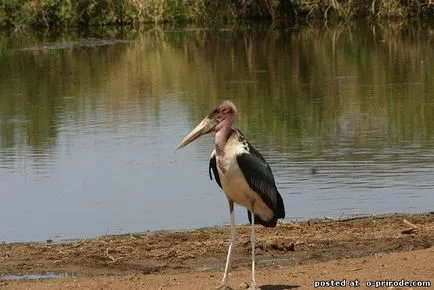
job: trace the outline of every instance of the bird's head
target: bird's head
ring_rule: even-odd
[[[237,113],[237,109],[235,105],[230,101],[226,100],[214,109],[193,129],[181,142],[177,147],[176,150],[180,149],[185,146],[192,142],[201,136],[209,133],[213,131],[218,131],[225,127],[231,127]]]

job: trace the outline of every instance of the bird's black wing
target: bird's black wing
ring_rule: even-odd
[[[213,152],[210,159],[209,164],[209,174],[211,181],[213,178],[212,179],[211,169],[213,173],[217,184],[222,188],[221,182],[220,179],[218,172],[216,160],[216,155],[214,150]]]
[[[250,188],[257,192],[265,203],[274,213],[275,217],[270,221],[264,221],[255,215],[255,222],[268,226],[275,226],[278,218],[285,218],[285,211],[282,198],[277,189],[272,171],[265,159],[247,140],[242,140],[248,144],[249,153],[244,153],[237,155],[237,162]],[[248,212],[250,223],[251,219],[250,212]]]

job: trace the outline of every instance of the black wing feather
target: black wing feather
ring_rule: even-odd
[[[272,171],[270,167],[261,154],[246,140],[249,148],[249,153],[244,153],[237,156],[237,162],[247,182],[252,189],[259,194],[262,199],[273,211],[275,216],[271,221],[265,221],[261,220],[260,217],[255,215],[255,222],[263,225],[272,227],[276,225],[277,219],[285,217],[285,211],[282,198],[277,189]],[[248,213],[249,220],[251,223],[251,216],[249,210]]]
[[[217,184],[222,188],[221,182],[220,179],[218,172],[216,160],[216,156],[217,155],[213,154],[209,162],[209,174],[211,181],[213,178],[212,179],[211,169],[213,173]]]

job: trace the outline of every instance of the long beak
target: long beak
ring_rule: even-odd
[[[208,133],[216,126],[217,122],[208,116],[202,120],[190,133],[186,136],[176,148],[175,150],[181,149],[182,148],[195,140],[201,136]]]

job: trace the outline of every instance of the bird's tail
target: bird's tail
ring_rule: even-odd
[[[283,219],[285,216],[285,209],[284,205],[283,200],[280,194],[277,191],[277,203],[276,207],[273,212],[274,212],[273,218],[271,220],[267,221],[266,221],[262,219],[257,215],[255,215],[254,220],[255,220],[255,224],[260,224],[266,227],[275,227],[277,223],[277,219]],[[251,224],[252,223],[251,216],[251,212],[247,209],[249,223]]]
[[[281,219],[285,218],[285,209],[282,197],[281,196],[279,192],[277,195],[277,205],[275,210],[274,212],[277,219],[281,218]]]
[[[263,220],[257,215],[255,215],[254,218],[255,224],[259,224],[264,226],[267,227],[275,227],[277,223],[277,218],[275,215],[271,220],[267,221]],[[247,209],[249,223],[251,224],[252,222],[251,216],[251,212],[248,210]]]

